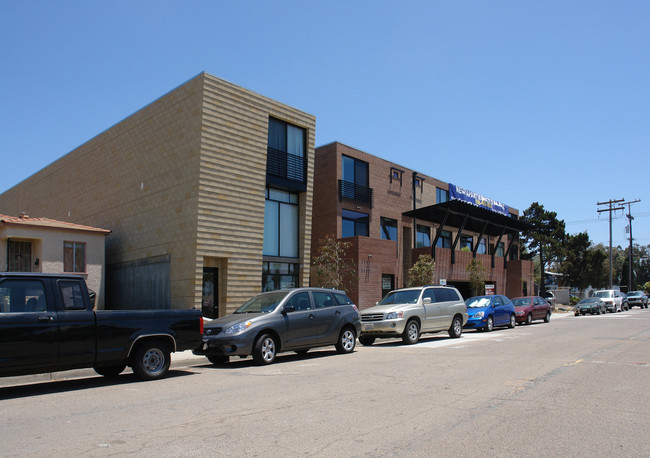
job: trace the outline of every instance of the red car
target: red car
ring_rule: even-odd
[[[537,296],[529,296],[512,299],[515,309],[516,320],[518,324],[531,324],[533,320],[543,320],[548,323],[551,317],[551,306],[544,298]]]

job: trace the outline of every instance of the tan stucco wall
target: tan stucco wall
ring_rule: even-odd
[[[105,235],[91,232],[71,231],[41,228],[31,228],[7,225],[0,228],[0,270],[7,271],[7,239],[28,241],[32,242],[32,272],[53,273],[64,273],[64,242],[77,242],[86,244],[86,272],[80,274],[85,277],[88,287],[97,293],[96,302],[97,308],[104,308],[105,286]],[[38,266],[34,265],[34,259],[39,259]]]

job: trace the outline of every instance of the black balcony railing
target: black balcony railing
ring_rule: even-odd
[[[372,188],[359,185],[348,181],[340,180],[338,181],[339,189],[339,199],[341,200],[345,199],[366,205],[372,208],[373,192]]]
[[[306,183],[306,158],[268,147],[267,150],[267,174],[286,179],[302,183]]]

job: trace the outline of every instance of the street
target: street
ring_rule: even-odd
[[[152,382],[139,382],[129,370],[112,382],[89,371],[76,371],[77,378],[51,381],[26,376],[0,380],[1,429],[0,456],[106,456],[110,455],[167,456],[316,456],[647,456],[650,449],[650,396],[647,388],[650,375],[650,311],[635,309],[627,312],[597,316],[553,315],[551,322],[497,329],[489,334],[466,330],[460,339],[449,339],[446,333],[424,335],[418,344],[406,347],[396,340],[379,340],[371,347],[358,346],[351,355],[339,355],[331,348],[310,351],[305,358],[291,353],[281,354],[275,364],[264,367],[254,366],[251,359],[234,359],[225,367],[214,367],[201,357],[174,358],[169,378]]]

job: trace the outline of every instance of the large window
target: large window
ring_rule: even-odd
[[[416,225],[416,248],[430,247],[431,243],[431,239],[430,237],[431,231],[430,227],[422,225]]]
[[[369,187],[369,167],[368,163],[348,156],[342,155],[342,179],[339,184],[339,197],[352,200],[372,206],[372,191]]]
[[[397,222],[395,219],[380,217],[381,229],[381,238],[387,240],[392,240],[397,241]]]
[[[449,201],[449,191],[440,188],[436,188],[436,203],[440,203]]]
[[[267,188],[266,193],[263,254],[269,256],[291,257],[298,258],[298,207],[298,194],[292,193],[271,188]]]
[[[73,272],[78,273],[86,271],[86,244],[78,242],[64,242],[64,272]]]
[[[466,247],[469,251],[472,251],[473,247],[473,237],[469,235],[463,235],[462,237],[461,235],[460,246],[461,250]]]
[[[298,264],[294,263],[270,262],[263,262],[262,279],[262,291],[272,291],[298,287]]]
[[[504,244],[503,242],[499,242],[496,247],[496,256],[498,256],[503,257],[505,253]]]
[[[299,127],[295,126],[274,118],[269,118],[268,135],[268,146],[267,173],[300,182],[305,182],[305,169],[304,165],[305,147],[305,130]]]
[[[477,254],[487,254],[487,247],[486,238],[481,238],[481,239],[478,244],[477,250]]]
[[[369,219],[368,214],[347,210],[342,210],[342,238],[357,236],[369,236]]]
[[[451,240],[451,232],[444,230],[440,230],[439,235],[439,237],[436,244],[436,247],[445,248],[451,248],[452,241]]]

